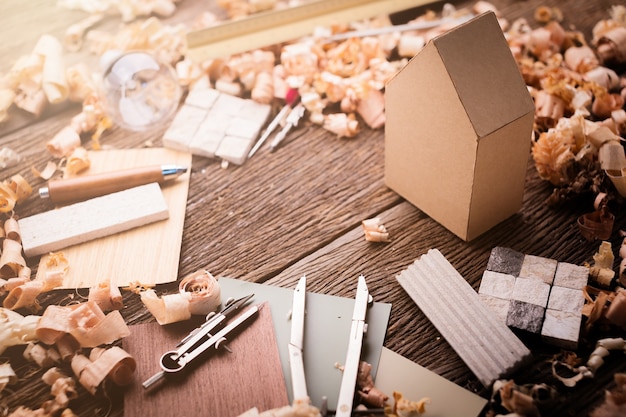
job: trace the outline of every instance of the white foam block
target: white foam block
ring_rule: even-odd
[[[158,221],[167,219],[169,215],[168,208],[161,190],[157,183],[151,183],[77,203],[18,220],[24,253],[26,257],[36,256],[60,250],[70,246],[113,234]]]

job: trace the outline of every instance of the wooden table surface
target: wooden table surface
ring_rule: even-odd
[[[399,285],[394,277],[431,248],[438,248],[477,291],[492,247],[503,246],[525,253],[577,264],[591,261],[599,243],[585,241],[576,228],[576,217],[593,210],[590,198],[556,208],[546,205],[553,187],[539,178],[530,158],[522,210],[472,242],[464,242],[385,186],[383,175],[384,151],[384,131],[364,128],[355,139],[340,139],[319,127],[307,126],[300,128],[301,135],[270,154],[266,147],[243,165],[221,169],[219,161],[194,156],[193,160],[179,269],[179,278],[203,267],[216,276],[224,276],[276,286],[293,288],[301,274],[307,274],[309,291],[353,298],[357,275],[364,274],[374,300],[393,304],[385,346],[454,382],[487,398],[488,392]],[[68,25],[84,17],[85,13],[58,8],[49,0],[3,0],[0,4],[0,73],[7,70],[18,56],[30,52],[40,34],[49,33],[60,36]],[[515,375],[516,383],[548,383],[558,388],[563,401],[558,416],[587,415],[604,400],[604,390],[613,386],[613,373],[626,371],[626,355],[613,353],[593,380],[567,390],[550,377],[550,357],[559,350],[537,344],[534,364]],[[10,147],[24,157],[21,163],[0,172],[2,179],[18,173],[32,180],[30,166],[43,166],[49,157],[44,144],[78,112],[78,107],[60,108],[48,112],[38,121],[12,111],[10,120],[0,127],[0,147]],[[560,6],[564,14],[563,27],[575,27],[589,38],[594,23],[606,17],[613,1],[493,0],[494,4],[509,21],[525,16],[534,27],[533,12],[538,5]],[[21,404],[37,408],[49,392],[36,375],[23,379],[10,395],[3,394],[2,401],[10,410]],[[140,133],[114,128],[106,132],[101,141],[107,146],[121,148],[141,147],[148,141],[159,147],[165,127]],[[360,221],[379,215],[393,240],[385,245],[365,242]],[[84,416],[107,414],[108,400],[94,398],[82,390],[79,399],[72,402],[72,410]],[[125,294],[123,315],[129,325],[154,320],[134,294]],[[167,21],[188,21],[198,10],[214,2],[180,0],[177,14]],[[19,205],[16,214],[26,216],[51,208],[35,197]],[[611,242],[616,249],[622,242],[617,231],[626,227],[623,210],[617,214]],[[40,297],[42,306],[61,301],[69,292],[54,291]],[[120,399],[113,401],[112,415],[123,414]],[[432,10],[440,11],[442,3],[431,5]],[[158,290],[172,290],[167,284]],[[94,57],[82,57],[95,63]],[[35,268],[37,260],[28,260]]]

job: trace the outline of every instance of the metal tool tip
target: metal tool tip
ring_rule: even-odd
[[[38,193],[40,197],[40,198],[45,199],[49,198],[50,196],[48,187],[43,187],[38,190]]]

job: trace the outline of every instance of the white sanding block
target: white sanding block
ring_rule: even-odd
[[[151,183],[70,205],[18,220],[24,253],[26,257],[38,256],[46,253],[57,251],[70,246],[113,234],[169,218],[168,208],[161,190],[157,183]]]

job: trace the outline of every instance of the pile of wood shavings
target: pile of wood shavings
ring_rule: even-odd
[[[600,166],[598,155],[601,144],[591,138],[595,132],[606,130],[618,141],[626,136],[626,113],[623,108],[626,97],[626,80],[623,73],[626,68],[626,6],[615,6],[608,12],[610,17],[597,23],[593,30],[592,39],[588,42],[581,33],[564,29],[559,23],[561,16],[559,12],[546,8],[536,10],[536,18],[542,25],[534,30],[523,20],[516,21],[505,34],[535,102],[535,137],[533,143],[532,153],[539,176],[554,185],[555,189],[549,203],[558,204],[585,193],[615,192]]]

